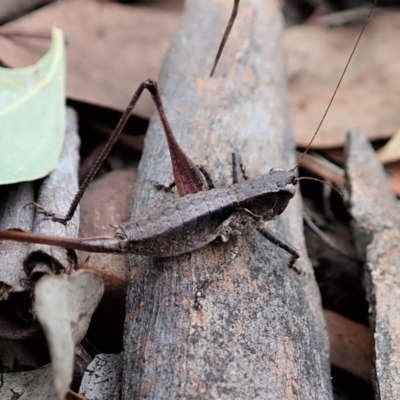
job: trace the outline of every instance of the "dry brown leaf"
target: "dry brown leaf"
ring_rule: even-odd
[[[132,171],[119,170],[111,172],[96,180],[91,184],[81,202],[81,212],[80,237],[89,237],[112,233],[112,226],[119,225],[128,219],[128,208],[132,192],[133,183],[136,177],[136,173]],[[78,252],[79,268],[93,269],[101,274],[105,280],[106,290],[106,294],[112,294],[108,292],[121,292],[119,296],[115,293],[114,300],[119,297],[123,304],[125,300],[126,282],[126,277],[128,269],[128,262],[127,255],[119,254],[107,254]]]
[[[389,13],[372,19],[363,35],[362,39],[334,102],[313,146],[322,148],[343,145],[347,130],[354,127],[361,127],[370,139],[386,138],[400,127],[400,99],[399,58],[393,49],[397,48],[397,40],[400,27],[400,12]],[[303,146],[307,145],[321,118],[342,72],[361,28],[360,23],[349,26],[333,29],[321,26],[301,26],[289,29],[285,33],[283,41],[289,64],[289,90],[294,133],[297,144]]]
[[[49,2],[51,0],[2,0],[0,3],[0,21],[3,22],[6,20],[10,20],[11,18],[33,9],[42,5]]]
[[[342,147],[338,148],[334,148],[326,149],[323,152],[324,156],[330,160],[338,164],[343,165],[345,161],[344,148]]]
[[[132,186],[137,174],[133,171],[115,170],[94,181],[89,187],[81,203],[81,210],[80,237],[89,237],[112,233],[112,225],[118,225],[128,220],[128,207],[132,193]],[[101,274],[105,288],[104,295],[92,319],[91,330],[103,332],[103,340],[110,345],[106,351],[113,351],[111,341],[115,342],[112,338],[121,337],[124,318],[125,318],[126,278],[129,263],[127,254],[107,254],[78,252],[78,265],[80,269],[91,269]]]
[[[377,157],[380,162],[385,164],[386,163],[394,162],[400,160],[400,128],[397,131],[384,146],[377,151],[376,154]]]
[[[103,283],[99,275],[92,271],[79,271],[69,276],[61,276],[49,275],[41,278],[35,288],[35,310],[42,326],[48,342],[54,375],[54,384],[57,394],[57,399],[62,400],[67,392],[72,379],[74,351],[75,344],[81,341],[87,331],[91,317],[103,294]]]
[[[184,0],[152,0],[147,2],[146,6],[148,7],[166,10],[175,11],[182,11],[184,4]]]
[[[396,194],[398,196],[400,196],[400,162],[395,162],[397,163],[392,163],[385,166],[386,168],[388,179],[392,189]]]
[[[68,39],[67,56],[67,94],[69,98],[119,110],[123,110],[140,82],[148,78],[158,78],[162,60],[177,29],[180,17],[180,12],[171,12],[128,6],[106,2],[92,2],[76,0],[65,2],[58,2],[42,8],[18,20],[6,25],[9,29],[22,30],[26,32],[49,31],[53,25],[63,28]],[[7,38],[0,37],[1,62],[13,67],[27,65],[44,53],[49,44],[46,40],[22,37]],[[152,104],[149,97],[142,97],[135,108],[134,114],[149,118]]]
[[[373,355],[374,343],[372,330],[362,325],[348,319],[332,311],[324,310],[325,317],[329,334],[330,344],[331,363],[336,366],[349,372],[369,383],[372,381],[373,362]]]
[[[398,178],[394,178],[390,176],[389,177],[389,181],[392,188],[398,197],[399,195],[400,197],[400,180]]]

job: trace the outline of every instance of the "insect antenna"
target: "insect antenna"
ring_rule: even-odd
[[[215,57],[213,66],[210,74],[210,78],[212,77],[214,73],[226,43],[237,15],[240,1],[238,0],[234,0],[234,2],[231,14],[222,39],[219,46],[217,53]]]
[[[344,197],[343,193],[338,190],[338,189],[331,184],[323,180],[317,178],[311,177],[299,177],[298,179],[297,177],[297,182],[301,181],[302,180],[310,180],[319,182],[327,186],[328,186],[336,192],[343,198],[345,198]]]
[[[305,150],[298,160],[295,166],[291,171],[296,170],[306,154],[307,154],[312,144],[322,125],[335,98],[337,92],[340,86],[348,68],[350,63],[357,48],[364,31],[371,17],[373,11],[377,3],[377,0],[374,0],[368,15],[364,22],[363,26],[358,37],[342,73],[337,84],[333,94],[331,97],[327,107],[318,125],[316,130],[313,135],[311,140],[307,146]]]

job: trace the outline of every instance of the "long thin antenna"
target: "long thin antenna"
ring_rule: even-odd
[[[377,3],[377,0],[374,0],[373,4],[366,19],[365,20],[362,28],[348,60],[343,71],[337,84],[334,92],[325,111],[321,120],[310,142],[295,166],[291,171],[297,169],[302,160],[309,150],[324,121],[331,106],[338,90],[341,84],[345,74],[356,50],[360,40],[367,25],[371,17],[373,11]]]
[[[344,195],[336,188],[331,184],[323,180],[313,177],[301,177],[296,179],[298,180],[296,181],[308,180],[315,181],[330,187],[330,188],[336,192],[343,198],[344,198]]]
[[[215,57],[213,66],[210,75],[210,77],[212,77],[215,71],[217,65],[226,43],[230,33],[238,12],[240,0],[234,0],[234,3],[231,14],[222,39],[219,46],[217,53]]]

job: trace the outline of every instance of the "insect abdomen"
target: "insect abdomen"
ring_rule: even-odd
[[[217,227],[237,209],[239,203],[235,199],[235,192],[226,188],[201,192],[182,197],[159,205],[134,218],[117,228],[117,233],[126,237],[128,242],[128,250],[132,253],[157,257],[164,257],[173,256],[189,252],[202,247],[214,240],[218,236]]]

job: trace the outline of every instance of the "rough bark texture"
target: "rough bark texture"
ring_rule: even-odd
[[[82,381],[79,391],[80,395],[84,396],[86,400],[120,400],[122,367],[122,354],[98,354],[88,366],[84,375]]]
[[[0,374],[0,380],[1,384],[0,389],[0,398],[3,400],[13,400],[17,399],[22,400],[34,399],[49,400],[57,399],[53,383],[53,376],[50,363],[41,368],[31,371],[16,373],[10,373]]]
[[[38,196],[37,203],[42,206],[45,210],[53,212],[58,215],[65,215],[73,198],[77,191],[79,184],[78,180],[79,152],[80,141],[77,130],[77,114],[71,109],[67,109],[66,132],[63,146],[56,169],[43,181]],[[64,273],[69,274],[76,268],[77,258],[75,251],[64,249],[57,247],[39,244],[31,244],[29,247],[29,254],[24,261],[24,265],[26,273],[31,279],[36,280],[44,274],[57,274]],[[33,228],[33,232],[54,236],[69,237],[77,237],[79,229],[79,210],[78,208],[73,217],[66,226],[59,223],[55,223],[49,218],[36,212]]]
[[[400,364],[400,280],[399,276],[400,268],[400,231],[399,204],[388,183],[383,167],[376,159],[373,148],[362,133],[354,131],[349,134],[347,146],[347,153],[346,170],[351,193],[351,213],[354,220],[355,233],[359,250],[366,262],[365,285],[372,315],[372,325],[374,329],[375,349],[375,373],[373,378],[377,399],[393,399],[398,398],[400,390],[400,376],[397,369]]]
[[[7,340],[21,340],[31,336],[39,329],[38,323],[32,318],[32,314],[29,311],[31,307],[30,292],[34,284],[28,278],[23,267],[23,261],[27,255],[29,245],[25,243],[20,243],[8,241],[0,242],[0,338]],[[34,214],[33,208],[27,206],[30,202],[34,200],[34,187],[32,182],[25,182],[10,185],[2,186],[0,190],[0,230],[13,228],[31,231],[33,222]]]
[[[34,188],[32,182],[4,186],[1,188],[0,199],[0,230],[11,229],[11,228],[31,231],[34,217],[34,211],[32,207],[26,206],[34,200]],[[7,299],[11,293],[15,293],[30,290],[32,286],[25,273],[23,267],[23,261],[26,257],[29,245],[21,243],[5,241],[0,244],[0,301]]]
[[[212,244],[192,253],[165,260],[131,256],[124,344],[123,398],[128,399],[189,399],[193,398],[212,399],[332,399],[327,339],[318,290],[306,255],[302,230],[300,197],[296,196],[282,216],[269,226],[299,249],[301,257],[298,263],[305,272],[300,276],[287,267],[289,258],[286,253],[268,242],[250,226],[243,232],[244,242],[239,256],[219,279],[208,289],[201,312],[193,309],[194,294],[212,270],[229,256],[232,243]],[[293,142],[290,134],[285,98],[285,73],[277,41],[281,30],[281,18],[277,2],[261,0],[250,0],[241,4],[238,19],[213,79],[208,78],[215,53],[232,5],[231,1],[200,2],[188,0],[181,28],[167,59],[160,83],[168,117],[179,142],[193,160],[208,167],[218,187],[231,184],[231,152],[241,153],[250,178],[265,173],[272,167],[291,168],[295,163]],[[166,142],[157,116],[153,115],[136,184],[132,216],[172,195],[156,191],[151,181],[171,182],[172,172]]]

